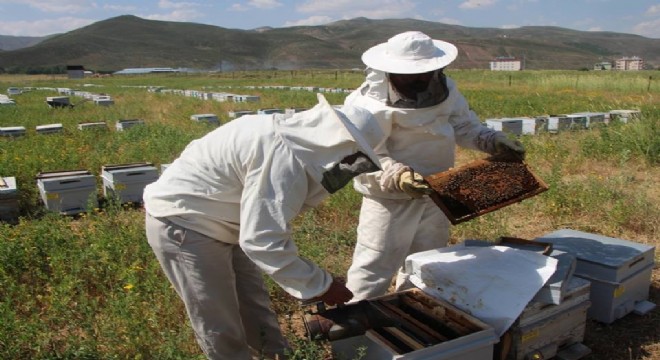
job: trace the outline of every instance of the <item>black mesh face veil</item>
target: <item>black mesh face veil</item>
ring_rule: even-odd
[[[428,73],[418,74],[387,74],[391,86],[388,102],[390,106],[400,108],[424,108],[437,105],[445,101],[449,94],[446,77],[442,68]]]
[[[378,166],[371,161],[369,157],[361,152],[357,152],[357,153],[347,156],[330,169],[323,173],[323,177],[321,183],[324,188],[331,194],[339,190],[349,183],[354,177],[364,173],[372,172],[380,170]]]

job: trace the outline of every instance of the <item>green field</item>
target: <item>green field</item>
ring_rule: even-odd
[[[212,130],[214,126],[190,121],[190,114],[216,113],[223,122],[230,121],[227,111],[314,106],[317,97],[313,92],[261,88],[276,85],[353,89],[364,80],[361,72],[323,71],[267,71],[213,74],[116,77],[70,80],[63,77],[29,76],[0,76],[2,94],[9,86],[34,89],[12,97],[18,105],[0,107],[0,127],[25,126],[25,137],[0,137],[0,176],[17,178],[21,219],[16,223],[0,223],[0,359],[202,359],[179,300],[161,271],[144,237],[143,211],[137,206],[105,200],[98,180],[99,205],[74,218],[48,212],[41,202],[34,176],[45,171],[85,169],[99,177],[102,165],[149,162],[157,166],[171,162],[190,141]],[[493,240],[500,236],[532,238],[566,227],[656,246],[656,264],[660,241],[660,83],[656,72],[591,72],[527,71],[512,73],[481,71],[448,71],[481,119],[581,112],[607,112],[614,109],[639,109],[643,117],[637,121],[580,131],[521,136],[528,151],[527,164],[550,186],[548,192],[452,228],[453,244],[468,238]],[[351,261],[360,198],[350,186],[330,197],[321,207],[297,217],[294,236],[302,254],[342,277]],[[620,334],[621,349],[596,347],[594,337],[588,334],[585,341],[597,359],[660,359],[660,336],[656,327],[660,318],[657,310],[651,315],[656,329],[632,339],[633,333],[612,327],[602,331]],[[294,347],[293,359],[324,359],[328,344],[307,342],[300,331],[300,304],[269,281],[273,302]],[[255,103],[220,102],[147,91],[147,86],[259,95],[261,100]],[[104,107],[71,95],[72,108],[52,109],[45,104],[45,97],[58,95],[56,91],[37,88],[68,88],[113,96],[115,105]],[[78,130],[78,122],[106,121],[108,131]],[[36,134],[36,125],[62,123],[64,130],[57,134]],[[119,119],[143,119],[146,124],[121,131],[114,129]],[[481,158],[484,154],[462,150],[458,152],[458,164]],[[341,104],[347,93],[326,93],[331,104]],[[656,268],[653,286],[657,289],[659,281]]]

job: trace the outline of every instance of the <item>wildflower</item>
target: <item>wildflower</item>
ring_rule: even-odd
[[[133,287],[134,289],[134,285],[129,283],[124,286],[123,287],[125,290],[130,291]]]

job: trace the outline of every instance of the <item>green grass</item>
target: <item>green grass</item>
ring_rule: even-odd
[[[148,93],[142,86],[157,85],[175,89],[200,89],[206,85],[215,90],[261,95],[260,103],[244,105],[252,109],[272,107],[310,107],[316,102],[314,93],[299,91],[240,88],[249,85],[285,85],[354,88],[363,81],[361,73],[309,72],[248,72],[190,76],[118,77],[77,81],[54,77],[0,77],[0,90],[12,86],[82,87],[85,82],[104,86],[88,89],[111,94],[116,105],[102,108],[86,102],[69,109],[48,109],[43,98],[57,94],[40,90],[16,96],[18,107],[0,109],[0,126],[25,125],[28,134],[20,139],[0,138],[0,175],[17,177],[22,219],[16,224],[0,224],[0,359],[202,359],[180,302],[161,271],[145,239],[142,209],[108,202],[75,218],[45,212],[33,177],[43,170],[86,169],[99,176],[102,165],[147,161],[158,165],[171,162],[189,142],[214,128],[188,120],[192,113],[217,113],[225,123],[227,111],[240,108],[242,104],[205,101],[169,94]],[[449,71],[480,118],[633,108],[642,110],[642,120],[593,130],[521,137],[528,151],[527,163],[549,186],[548,192],[452,228],[453,244],[468,238],[491,239],[504,235],[531,238],[565,227],[633,240],[657,246],[660,232],[660,198],[657,186],[660,145],[658,97],[660,90],[655,82],[647,89],[649,73],[581,72],[525,72],[510,74],[479,71]],[[296,218],[294,238],[302,254],[337,275],[344,276],[352,255],[361,197],[349,186],[327,199],[321,206]],[[327,353],[327,344],[306,341],[300,332],[301,305],[268,280],[270,292],[286,333],[294,347],[292,359],[322,359]],[[33,131],[36,124],[63,123],[64,133],[40,136]],[[118,133],[113,126],[123,118],[142,118],[146,125]],[[76,124],[85,121],[107,121],[109,131],[79,131]],[[479,153],[459,150],[458,164],[482,157]],[[347,94],[326,94],[332,104],[340,104]],[[649,358],[641,354],[635,358],[650,359],[659,352],[646,348]]]

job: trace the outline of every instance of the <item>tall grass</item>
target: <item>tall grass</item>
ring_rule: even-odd
[[[0,138],[0,175],[17,177],[22,219],[16,224],[0,224],[0,359],[203,359],[186,320],[182,305],[162,273],[144,238],[143,210],[110,201],[77,217],[66,217],[44,211],[33,177],[39,172],[68,169],[86,169],[99,176],[102,165],[147,161],[158,165],[171,162],[191,140],[211,131],[214,127],[188,120],[192,113],[217,113],[223,122],[230,121],[226,113],[243,105],[251,108],[312,106],[316,102],[314,93],[286,90],[244,89],[253,85],[284,85],[356,88],[364,77],[360,72],[254,72],[207,75],[176,75],[119,77],[78,81],[55,77],[0,77],[0,88],[34,86],[84,88],[85,83],[97,84],[90,91],[108,93],[115,98],[115,106],[99,107],[87,102],[70,109],[48,109],[43,97],[56,95],[47,91],[33,91],[15,97],[18,107],[0,109],[0,126],[25,126],[29,132],[22,138]],[[619,237],[658,246],[660,201],[657,185],[660,148],[658,97],[660,92],[656,83],[648,84],[649,73],[581,72],[544,72],[496,73],[480,71],[450,71],[473,108],[482,118],[634,108],[642,110],[642,120],[592,130],[520,137],[528,150],[527,164],[550,186],[548,192],[452,228],[451,242],[458,243],[468,238],[491,239],[504,235],[531,238],[565,227]],[[352,256],[360,197],[350,186],[332,196],[319,207],[296,218],[293,236],[302,254],[339,276],[344,275]],[[267,279],[275,308],[281,316],[281,323],[294,348],[292,359],[321,359],[327,356],[327,344],[305,341],[300,322],[301,306]],[[253,104],[219,103],[145,91],[148,84],[180,89],[209,89],[261,95],[261,102]],[[36,125],[62,122],[64,133],[38,136],[33,129]],[[118,120],[127,118],[143,118],[146,125],[119,132],[113,128]],[[108,131],[79,131],[76,126],[83,121],[107,121]],[[478,152],[458,150],[458,164],[482,157]],[[328,94],[331,103],[341,103],[345,94]],[[647,350],[650,356],[660,355],[656,350]]]

